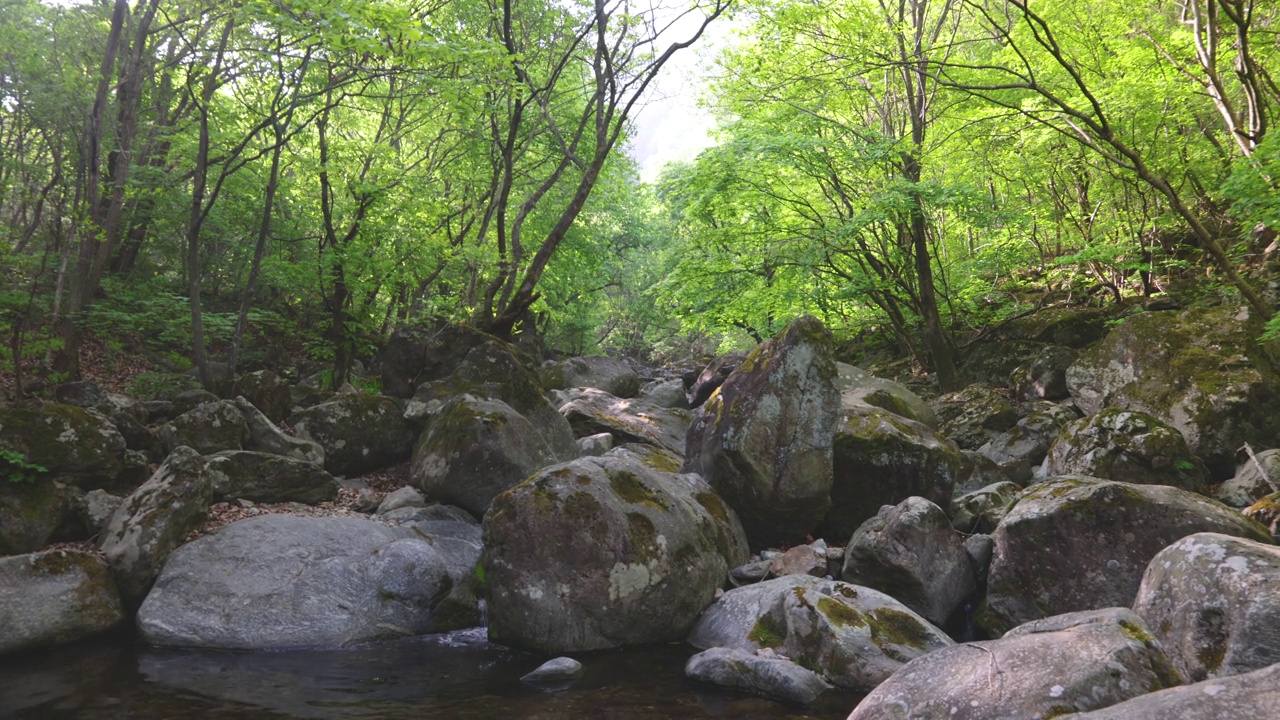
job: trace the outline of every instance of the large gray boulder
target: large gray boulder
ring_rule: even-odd
[[[954,644],[942,631],[888,595],[869,588],[803,575],[793,575],[729,590],[704,612],[688,636],[688,643],[700,649],[722,647],[754,652],[769,649],[825,676],[832,684],[849,689],[869,690],[882,682],[909,660]]]
[[[1018,500],[1023,488],[1009,480],[989,485],[953,499],[949,513],[953,528],[964,533],[989,533],[993,531],[1011,508]]]
[[[1033,472],[1040,468],[1050,448],[1062,429],[1079,417],[1075,411],[1065,406],[1045,401],[1036,401],[1031,403],[1028,411],[1014,426],[994,438],[979,449],[980,453],[997,464],[1010,480],[1026,485],[1033,477]]]
[[[138,612],[138,627],[144,641],[157,645],[239,649],[275,649],[340,646],[451,629],[437,624],[434,611],[453,586],[444,559],[429,538],[407,527],[393,527],[368,520],[349,517],[313,518],[276,514],[240,520],[185,545],[173,553]]]
[[[300,437],[318,443],[325,451],[325,469],[335,475],[355,476],[394,465],[410,457],[416,437],[413,429],[403,417],[401,408],[392,398],[378,395],[349,394],[295,413],[290,420]]]
[[[687,386],[686,399],[691,408],[697,408],[704,404],[732,373],[736,371],[746,357],[746,353],[736,352],[731,352],[715,358],[702,370],[690,378]]]
[[[543,385],[548,389],[591,388],[598,389],[619,398],[634,398],[639,394],[640,388],[639,378],[635,371],[623,361],[605,356],[583,356],[573,358],[546,366],[541,371]]]
[[[1199,532],[1217,532],[1268,542],[1267,530],[1231,509],[1199,495],[1168,486],[1139,485],[1074,476],[1053,478],[1029,488],[992,534],[997,546],[988,578],[988,595],[984,624],[997,634],[1021,623],[1066,612],[1131,604],[1148,563],[1159,551],[1182,538]]]
[[[498,494],[522,482],[538,469],[572,458],[556,452],[532,423],[502,401],[476,398],[469,395],[462,395],[453,398],[434,414],[432,422],[415,445],[409,480],[429,497],[464,508],[478,517],[482,516]]]
[[[1064,428],[1048,451],[1044,463],[1043,472],[1046,477],[1060,475],[1083,475],[1130,483],[1168,485],[1199,493],[1206,491],[1210,477],[1204,465],[1189,449],[1183,437],[1176,429],[1145,413],[1114,408],[1107,408],[1095,414],[1078,420]]]
[[[31,553],[53,542],[82,539],[89,536],[76,514],[77,499],[82,491],[49,478],[37,478],[30,482],[9,482],[3,475],[4,469],[0,463],[0,555]]]
[[[243,449],[288,457],[318,465],[324,465],[324,451],[319,444],[312,441],[287,435],[267,416],[248,400],[242,396],[237,396],[234,401],[244,420],[249,433]]]
[[[172,452],[176,447],[187,446],[202,454],[210,454],[226,450],[241,450],[250,435],[244,417],[233,401],[218,400],[202,404],[186,412],[160,427],[157,432],[167,451]]]
[[[685,452],[685,437],[693,417],[689,411],[658,406],[641,399],[618,398],[604,391],[592,388],[574,388],[561,394],[565,401],[559,408],[560,413],[566,418],[576,437],[583,438],[602,433],[610,433],[617,443],[643,443],[652,444],[678,454]]]
[[[261,370],[236,376],[231,384],[229,395],[234,398],[243,398],[273,423],[281,422],[289,416],[292,408],[291,394],[288,383],[270,370]]]
[[[738,649],[716,647],[691,656],[685,666],[685,674],[693,679],[802,705],[810,703],[831,687],[822,676],[783,657],[775,654],[764,656]]]
[[[837,386],[840,392],[842,408],[854,405],[871,405],[933,428],[938,426],[938,419],[932,407],[916,394],[897,382],[877,377],[860,368],[845,363],[837,362]]]
[[[959,448],[955,444],[927,426],[879,408],[863,405],[851,405],[843,409],[834,439],[831,507],[820,527],[820,534],[831,542],[843,542],[866,520],[875,516],[883,505],[894,505],[909,497],[919,496],[944,507],[949,505],[955,485],[964,473],[967,463]]]
[[[804,316],[792,322],[782,333],[756,348],[701,408],[688,432],[686,472],[697,472],[707,479],[725,501],[736,510],[753,545],[766,546],[800,541],[822,521],[831,505],[832,475],[832,444],[839,412],[839,397],[835,384],[834,346],[831,334],[815,317]]]
[[[1139,617],[1122,607],[1056,616],[1017,627],[999,640],[973,642],[941,649],[910,662],[864,698],[849,716],[849,720],[1003,720],[1017,718],[1054,718],[1070,713],[1104,707],[1184,682]]]
[[[172,452],[150,479],[129,495],[111,517],[103,531],[99,545],[111,566],[122,598],[128,606],[135,606],[142,600],[169,554],[185,541],[186,536],[205,520],[212,501],[211,479],[205,472],[206,459],[191,448],[179,447]]]
[[[1262,448],[1280,445],[1280,416],[1270,410],[1280,401],[1280,381],[1272,355],[1254,340],[1261,335],[1261,324],[1244,308],[1225,307],[1147,312],[1128,317],[1113,329],[1104,340],[1084,351],[1068,371],[1067,382],[1074,401],[1088,415],[1111,406],[1146,412],[1173,426],[1184,435],[1192,451],[1203,459],[1217,479],[1230,477],[1235,464],[1235,451],[1247,441]]]
[[[1063,720],[1202,720],[1217,720],[1280,717],[1280,663],[1246,674],[1209,680],[1147,694],[1092,712],[1064,716]]]
[[[475,329],[458,325],[447,325],[439,327],[407,326],[397,329],[388,340],[380,355],[382,389],[387,395],[400,398],[410,398],[421,384],[447,377],[474,347],[487,343],[496,342],[496,338]]]
[[[1181,539],[1158,553],[1147,567],[1133,605],[1168,650],[1176,666],[1193,681],[1237,675],[1280,663],[1280,547],[1215,533],[1200,533]]]
[[[489,635],[494,641],[554,653],[593,650],[681,639],[724,582],[730,569],[747,559],[746,541],[736,516],[699,476],[665,473],[648,465],[624,446],[601,457],[591,457],[549,467],[496,498],[483,520],[485,545],[482,565],[489,589]]]
[[[887,506],[857,530],[846,547],[841,579],[846,582],[879,590],[895,598],[937,626],[943,625],[954,610],[977,590],[977,583],[961,535],[954,530],[945,512],[935,504],[921,497],[910,497],[895,506]]]
[[[1044,348],[1032,359],[1025,372],[1018,373],[1011,385],[1022,398],[1030,400],[1060,400],[1070,397],[1066,379],[1066,371],[1076,360],[1078,352],[1068,347],[1052,345]]]
[[[338,495],[338,483],[334,477],[318,465],[289,457],[265,453],[233,450],[216,453],[207,457],[205,472],[210,480],[214,501],[241,499],[263,503],[299,502],[312,505],[336,499]]]
[[[1003,432],[1014,426],[1018,419],[1015,409],[1006,397],[986,385],[972,384],[962,390],[942,395],[932,404],[939,421],[939,432],[964,449],[977,450]]]
[[[96,411],[70,405],[48,403],[37,407],[19,406],[0,406],[0,449],[16,453],[27,463],[45,468],[48,476],[54,476],[85,489],[110,487],[123,470],[126,442],[108,418]]]
[[[51,550],[43,552],[0,558],[0,655],[50,645],[73,641],[115,627],[124,617],[119,597],[109,569],[100,559],[87,552],[71,550]]]
[[[643,385],[638,398],[658,407],[688,410],[690,405],[685,393],[685,389],[682,379],[676,378],[654,380]]]
[[[1280,449],[1274,448],[1255,453],[1251,452],[1246,453],[1244,461],[1237,466],[1235,476],[1221,484],[1213,493],[1213,497],[1223,503],[1233,507],[1246,508],[1266,496],[1280,491]]]

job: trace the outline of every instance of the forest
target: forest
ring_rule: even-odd
[[[151,364],[132,378],[135,393],[164,388],[191,368],[207,387],[220,372],[312,362],[336,388],[398,327],[462,322],[506,338],[532,338],[561,354],[611,354],[657,363],[756,344],[802,313],[815,314],[845,343],[877,343],[933,374],[941,391],[961,387],[956,368],[966,342],[994,323],[1056,304],[1230,298],[1271,320],[1276,229],[1280,227],[1280,140],[1271,131],[1280,101],[1280,4],[1250,0],[593,0],[100,0],[79,2],[0,0],[0,375],[17,397],[31,377],[56,382],[81,377],[87,348],[108,359],[144,354]],[[635,118],[674,56],[699,52],[710,29],[731,24],[730,40],[708,56],[701,99],[715,119],[714,146],[645,184],[626,151]]]

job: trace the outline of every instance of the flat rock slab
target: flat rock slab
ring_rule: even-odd
[[[686,663],[685,674],[692,679],[737,689],[797,704],[809,704],[832,687],[822,676],[774,653],[764,656],[738,649],[724,648],[712,648],[692,656]]]
[[[1215,720],[1280,717],[1280,663],[1249,673],[1227,678],[1220,678],[1163,690],[1145,695],[1096,711],[1065,716],[1073,720]]]

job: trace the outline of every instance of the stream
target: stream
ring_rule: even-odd
[[[764,720],[843,719],[858,702],[859,694],[832,690],[804,709],[692,682],[683,675],[683,663],[695,650],[681,644],[575,655],[585,665],[585,676],[570,689],[552,693],[527,686],[518,679],[547,658],[487,643],[483,627],[466,630],[344,649],[267,652],[234,652],[146,647],[128,635],[113,635],[33,654],[0,658],[0,718],[141,720],[181,717],[218,718],[432,718],[483,719],[496,718],[626,720],[634,718],[758,718]]]

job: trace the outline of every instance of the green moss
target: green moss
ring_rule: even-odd
[[[713,517],[720,523],[728,523],[729,519],[728,510],[720,497],[714,493],[709,492],[695,493],[695,500]]]
[[[766,613],[756,621],[748,635],[747,639],[761,647],[780,647],[786,640],[786,627],[778,624],[771,614]]]
[[[647,516],[639,513],[627,513],[626,517],[628,525],[628,541],[626,551],[622,559],[623,562],[638,562],[642,564],[646,564],[657,556],[659,549],[657,538],[658,534],[656,528]]]
[[[564,502],[563,511],[571,518],[580,522],[584,526],[588,523],[595,523],[598,519],[602,509],[600,504],[590,493],[579,491],[570,495]]]
[[[613,471],[608,473],[611,486],[615,494],[630,503],[635,504],[646,505],[658,510],[666,510],[668,506],[662,497],[647,486],[633,473],[626,471]]]
[[[1205,668],[1208,673],[1214,673],[1220,668],[1225,658],[1226,650],[1226,646],[1225,642],[1215,642],[1211,644],[1200,648],[1196,651],[1196,657],[1200,664]]]
[[[1044,711],[1040,716],[1046,720],[1069,715],[1078,712],[1076,709],[1070,706],[1059,705],[1055,705]]]
[[[56,550],[36,554],[31,560],[31,568],[34,574],[49,576],[62,576],[77,572],[84,572],[84,555],[70,553]]]
[[[1148,650],[1152,671],[1155,677],[1148,691],[1153,692],[1170,687],[1181,685],[1183,681],[1180,674],[1170,661],[1155,637],[1148,632],[1140,625],[1131,621],[1123,620],[1119,624],[1124,635],[1140,643]]]
[[[876,608],[868,613],[872,619],[871,626],[872,641],[882,648],[887,644],[911,647],[924,650],[932,638],[925,626],[909,613],[892,608]]]
[[[1121,632],[1128,637],[1143,644],[1145,646],[1149,648],[1153,647],[1156,642],[1155,638],[1143,628],[1139,625],[1130,621],[1122,620],[1119,624],[1121,628]]]
[[[824,596],[817,602],[817,608],[828,620],[831,624],[837,627],[866,627],[868,623],[863,615],[855,609],[840,601],[830,597]]]

